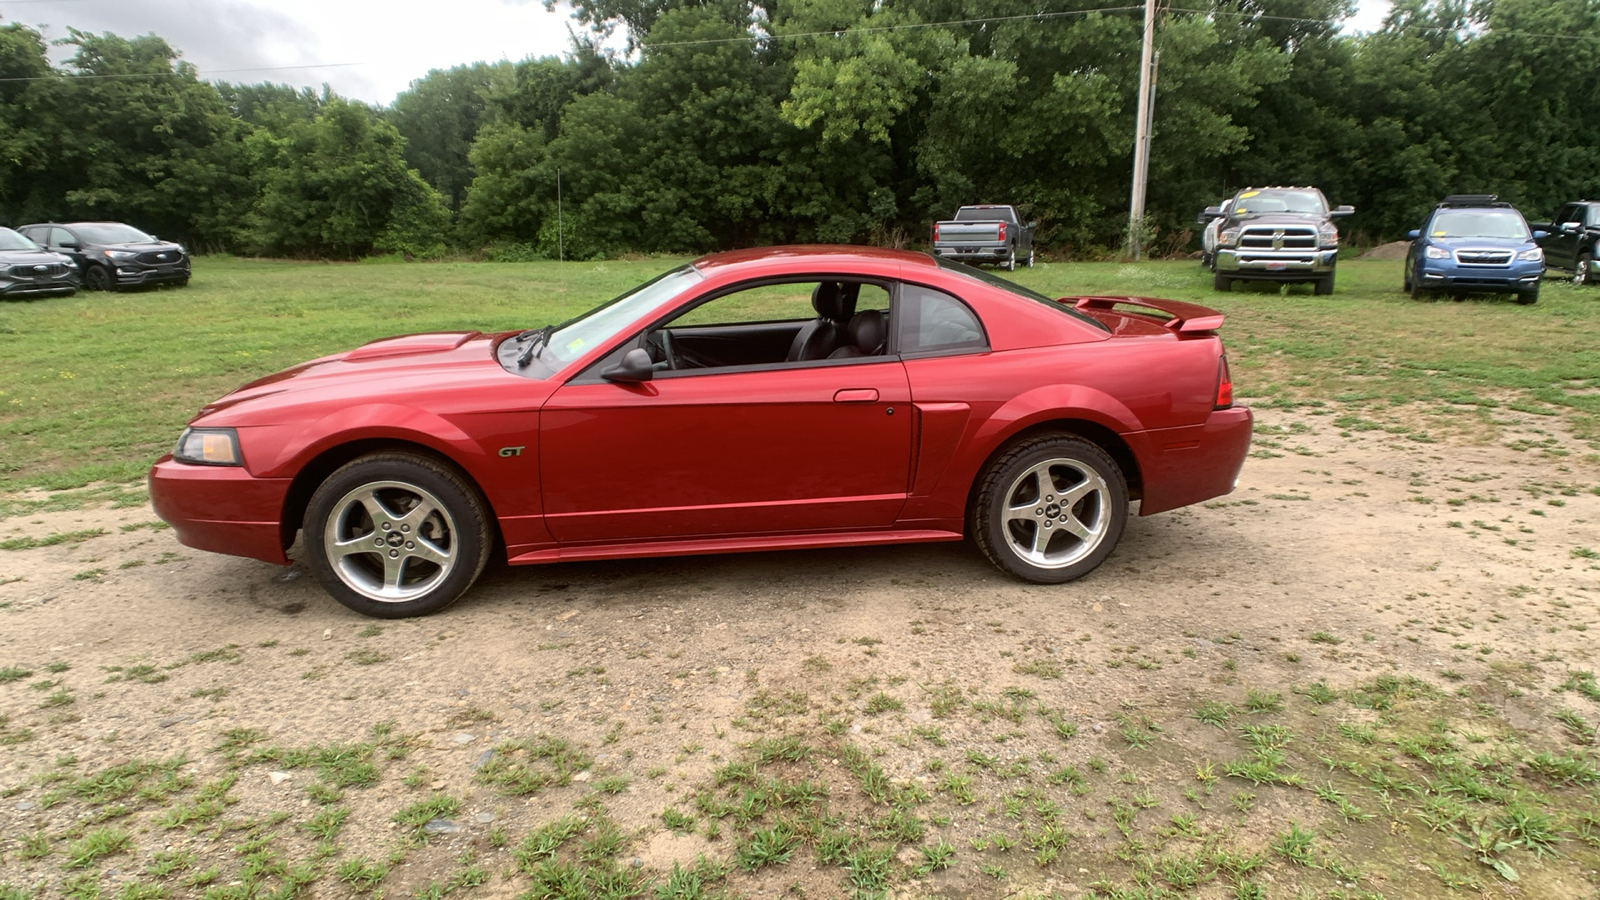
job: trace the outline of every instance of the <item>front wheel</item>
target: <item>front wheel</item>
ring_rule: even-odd
[[[86,269],[83,276],[85,287],[91,291],[114,291],[114,282],[109,272],[105,267],[95,264],[91,264]]]
[[[308,565],[324,588],[340,603],[357,612],[379,618],[403,618],[434,613],[453,603],[472,585],[486,564],[492,542],[487,507],[474,487],[453,470],[432,459],[408,453],[386,452],[361,457],[335,471],[313,494],[303,520]]]
[[[1334,291],[1334,274],[1330,274],[1318,279],[1314,283],[1314,295],[1331,295]]]
[[[1592,260],[1592,255],[1588,252],[1583,252],[1578,255],[1571,281],[1574,286],[1583,286],[1591,283],[1590,267]]]
[[[1213,282],[1214,286],[1214,290],[1224,292],[1231,291],[1233,279],[1220,273],[1215,273]]]
[[[1537,286],[1533,290],[1529,291],[1520,292],[1515,295],[1515,302],[1521,305],[1529,305],[1537,303],[1539,298],[1539,290]]]
[[[994,565],[1012,575],[1036,583],[1059,583],[1074,580],[1096,569],[1115,548],[1125,525],[1128,509],[1126,481],[1117,464],[1099,447],[1078,437],[1062,434],[1046,434],[1022,441],[991,462],[982,473],[971,513],[971,531],[980,549]]]

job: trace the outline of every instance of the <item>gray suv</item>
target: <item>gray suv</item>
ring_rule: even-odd
[[[1228,291],[1236,279],[1313,284],[1315,295],[1332,294],[1340,234],[1332,220],[1351,215],[1355,210],[1350,206],[1330,207],[1321,191],[1313,187],[1271,187],[1240,190],[1228,204],[1206,209],[1201,218],[1218,220],[1217,245],[1211,261],[1215,290]]]
[[[181,244],[162,241],[127,224],[107,222],[29,224],[16,229],[22,234],[51,251],[71,257],[81,269],[83,285],[90,290],[116,290],[127,287],[162,284],[185,286],[192,276],[189,254]]]

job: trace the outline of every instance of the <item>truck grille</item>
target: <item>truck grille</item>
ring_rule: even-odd
[[[1315,250],[1318,246],[1317,230],[1311,227],[1247,226],[1241,230],[1239,244],[1240,250]]]
[[[69,266],[59,263],[54,264],[40,264],[18,265],[11,266],[9,270],[10,277],[21,280],[50,279],[58,279],[66,276],[69,270]]]
[[[148,265],[154,265],[171,264],[179,262],[183,259],[183,254],[175,250],[141,252],[137,258],[138,262]]]
[[[1491,249],[1460,249],[1455,251],[1456,262],[1465,266],[1505,266],[1510,264],[1513,255],[1511,251]]]

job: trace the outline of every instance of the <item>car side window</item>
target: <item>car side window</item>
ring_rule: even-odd
[[[920,285],[905,284],[900,287],[897,310],[899,349],[902,356],[926,355],[987,350],[988,346],[981,322],[966,304],[952,295]]]
[[[74,236],[69,232],[61,228],[50,228],[49,244],[54,247],[59,247],[65,243],[75,242]]]
[[[882,356],[887,353],[887,325],[890,297],[888,290],[880,284],[825,279],[751,285],[725,293],[682,313],[644,334],[642,343],[658,372],[739,367],[795,366],[848,358]]]
[[[1600,204],[1589,204],[1584,209],[1586,225],[1592,227],[1600,226]]]

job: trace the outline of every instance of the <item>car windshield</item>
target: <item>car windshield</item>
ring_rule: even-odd
[[[1110,331],[1106,325],[1076,310],[1049,297],[975,267],[943,258],[936,258],[938,265],[945,269],[971,278],[1029,300],[1047,305],[1051,308],[1085,322],[1103,331]]]
[[[41,249],[35,243],[12,229],[0,227],[0,251],[24,251]]]
[[[1442,211],[1436,215],[1429,230],[1430,237],[1453,238],[1492,238],[1525,241],[1530,239],[1529,229],[1521,216],[1513,211],[1453,210]]]
[[[595,346],[605,342],[649,311],[662,305],[705,278],[698,270],[688,265],[669,271],[582,315],[559,325],[549,337],[544,351],[539,354],[540,359],[553,368],[572,361]]]
[[[1243,191],[1234,199],[1233,214],[1240,217],[1275,214],[1296,214],[1326,216],[1326,207],[1319,193],[1314,191],[1274,189]]]
[[[117,223],[96,223],[72,226],[79,236],[91,243],[104,244],[127,243],[141,243],[156,242],[155,238],[133,227]]]

